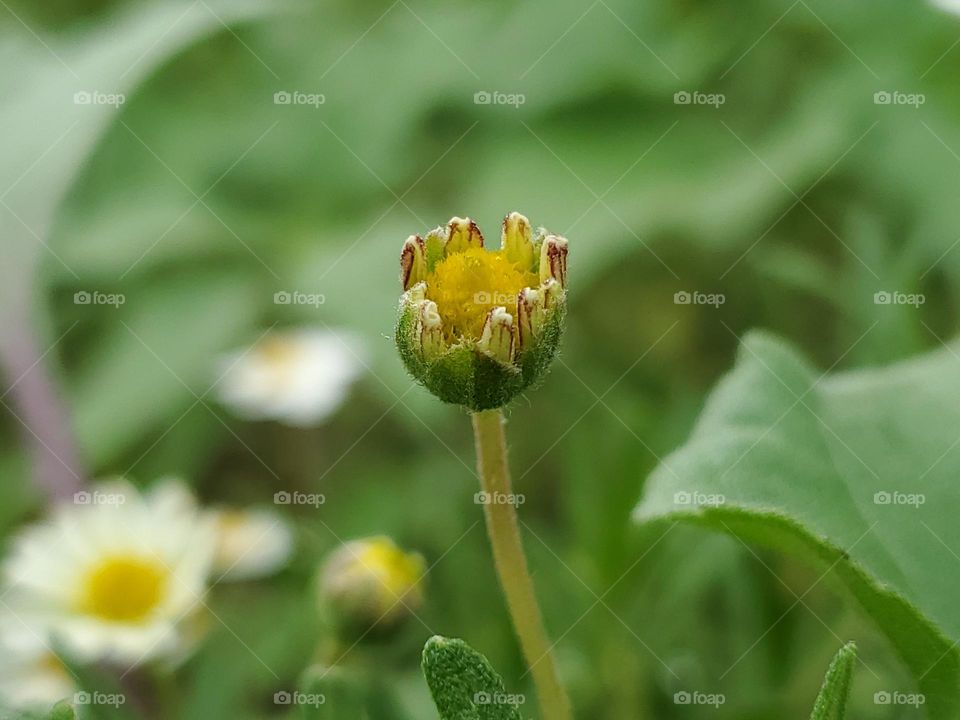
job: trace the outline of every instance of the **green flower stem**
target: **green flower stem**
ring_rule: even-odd
[[[501,585],[505,594],[515,630],[535,683],[543,716],[547,720],[572,720],[570,703],[560,683],[551,645],[546,633],[523,551],[515,503],[491,501],[484,505],[486,524]],[[506,499],[512,493],[504,430],[504,419],[500,409],[472,413],[479,473],[482,489],[492,498]]]

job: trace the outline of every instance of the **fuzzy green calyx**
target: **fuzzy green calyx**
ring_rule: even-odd
[[[479,411],[501,407],[543,377],[558,349],[565,314],[567,240],[541,229],[534,236],[527,218],[514,211],[503,220],[500,251],[487,251],[480,231],[471,219],[455,218],[424,236],[414,235],[405,241],[401,255],[401,281],[403,288],[395,339],[405,366],[414,377],[441,400]]]

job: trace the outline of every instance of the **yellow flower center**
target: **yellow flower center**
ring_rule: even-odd
[[[257,345],[255,350],[266,363],[272,366],[287,366],[293,364],[297,358],[300,350],[300,346],[289,337],[279,334],[264,338]]]
[[[144,619],[158,605],[166,591],[169,573],[165,567],[157,561],[133,555],[119,555],[102,560],[90,570],[85,580],[80,606],[83,612],[108,621],[123,622],[135,622]]]
[[[522,270],[508,261],[501,251],[492,252],[479,248],[471,248],[465,251],[453,254],[438,263],[427,279],[426,298],[435,302],[442,320],[446,339],[450,342],[462,337],[476,339],[480,337],[487,314],[493,307],[504,306],[514,315],[517,295],[524,287],[536,287],[540,281],[534,273]]]

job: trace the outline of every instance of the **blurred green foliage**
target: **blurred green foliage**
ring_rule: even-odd
[[[17,183],[3,215],[5,312],[32,303],[32,322],[58,373],[89,475],[126,474],[145,484],[166,473],[185,476],[207,500],[266,504],[278,488],[325,492],[325,507],[295,512],[300,541],[294,566],[271,582],[214,589],[209,639],[165,689],[164,718],[260,718],[280,713],[272,693],[295,686],[322,636],[312,601],[314,567],[342,539],[387,532],[431,562],[427,607],[385,657],[351,653],[343,662],[373,662],[390,684],[396,716],[436,717],[416,661],[425,638],[435,633],[463,638],[491,659],[508,683],[532,696],[492,569],[482,528],[467,417],[410,385],[390,339],[398,295],[397,258],[402,240],[459,214],[475,217],[490,238],[504,212],[517,210],[571,239],[569,320],[563,355],[543,387],[512,406],[508,431],[531,566],[579,716],[617,719],[639,717],[804,718],[839,640],[853,637],[875,673],[858,673],[848,717],[895,717],[871,701],[874,690],[912,685],[889,643],[837,584],[824,580],[796,607],[787,587],[803,593],[819,575],[801,562],[686,526],[634,529],[629,518],[648,472],[687,436],[708,388],[731,364],[739,335],[761,325],[791,340],[823,367],[871,365],[913,355],[953,334],[957,319],[960,148],[959,21],[926,5],[893,0],[854,5],[812,0],[551,3],[547,1],[307,3],[260,10],[207,3],[186,4],[8,0],[0,11],[4,187]],[[335,418],[312,432],[236,421],[215,404],[216,355],[277,323],[349,328],[362,334],[371,347],[370,373]],[[7,530],[41,512],[13,416],[3,420],[1,521]],[[118,92],[128,96],[120,109],[71,103],[74,91]],[[76,306],[73,293],[93,289],[127,296],[120,308]],[[275,305],[272,295],[284,289],[325,294],[321,308]],[[675,705],[676,691],[723,692],[720,708]],[[924,292],[924,306],[876,306],[874,292]],[[721,307],[675,304],[678,290],[725,294]],[[874,92],[924,93],[921,107],[874,104]],[[520,107],[474,104],[482,90],[525,94]],[[725,94],[722,106],[675,104],[677,91]],[[274,92],[323,93],[323,105],[276,105]]]

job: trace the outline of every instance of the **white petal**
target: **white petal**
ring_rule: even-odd
[[[213,569],[213,578],[215,582],[222,580],[238,580],[265,576],[277,570],[287,562],[293,548],[293,536],[290,526],[281,514],[269,509],[225,510],[215,511],[219,541]]]
[[[311,329],[273,331],[252,348],[232,353],[223,359],[220,364],[223,375],[218,385],[221,400],[241,416],[250,419],[272,419],[298,426],[316,425],[332,413],[342,404],[350,385],[363,372],[366,354],[359,339],[351,333]]]

